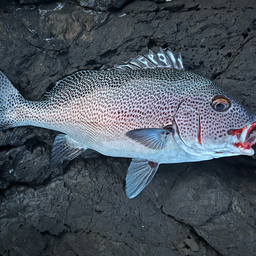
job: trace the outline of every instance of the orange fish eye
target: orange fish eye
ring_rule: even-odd
[[[212,100],[211,105],[214,110],[218,112],[222,112],[226,111],[230,108],[231,104],[230,100],[223,96],[215,96]]]

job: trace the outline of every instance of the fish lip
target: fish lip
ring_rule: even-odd
[[[228,131],[228,134],[232,134],[232,145],[238,149],[243,155],[247,155],[251,156],[254,154],[254,150],[251,148],[256,142],[256,116],[254,116],[250,119],[250,123],[244,127],[240,129],[232,129]]]

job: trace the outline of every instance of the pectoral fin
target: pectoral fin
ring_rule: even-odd
[[[154,176],[158,168],[159,164],[157,163],[141,159],[133,159],[129,166],[126,178],[126,194],[129,198],[133,198],[137,196],[150,182]]]
[[[50,164],[53,165],[57,165],[61,163],[65,160],[69,160],[69,161],[75,158],[82,153],[82,152],[86,150],[76,141],[67,135],[63,134],[60,134],[55,137],[51,154]]]
[[[138,129],[132,130],[127,132],[126,135],[127,136],[132,139],[150,148],[159,150],[164,148],[166,145],[167,140],[171,133],[171,131],[170,130],[154,128],[150,128],[146,129]]]

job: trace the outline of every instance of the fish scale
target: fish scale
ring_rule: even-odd
[[[147,127],[152,124],[158,126],[173,118],[174,108],[166,108],[167,104],[177,105],[178,99],[178,92],[176,103],[174,99],[175,95],[170,89],[164,79],[168,77],[161,77],[162,83],[158,81],[150,81],[145,75],[139,78],[133,70],[129,72],[118,71],[112,72],[106,71],[99,74],[95,73],[95,77],[93,86],[88,86],[86,77],[79,82],[75,83],[74,81],[77,75],[75,76],[60,82],[57,86],[61,85],[58,91],[55,87],[50,98],[48,94],[48,102],[42,103],[48,105],[52,103],[54,108],[64,109],[66,104],[74,107],[75,105],[80,107],[76,110],[83,122],[89,121],[97,123],[96,130],[98,125],[106,125],[115,121],[124,122],[132,128],[140,128],[141,124]],[[152,77],[160,72],[157,70],[150,70],[146,73]],[[157,110],[166,114],[156,117]],[[63,84],[68,81],[72,81],[71,86]],[[81,101],[80,106],[78,103],[74,104],[71,99],[75,101]],[[67,91],[71,94],[73,98],[67,97]],[[127,72],[129,75],[129,79],[121,79],[124,76],[128,77]],[[68,117],[73,118],[69,113],[65,113]],[[146,88],[143,84],[146,79]],[[94,90],[90,93],[88,93],[89,90]],[[173,97],[168,96],[172,93]],[[113,83],[110,82],[112,77]],[[150,93],[155,90],[154,94]],[[116,129],[119,129],[118,124]],[[66,110],[61,112],[66,112]]]
[[[161,49],[156,55],[151,50],[148,55],[135,57],[123,65],[115,65],[114,69],[95,71],[79,71],[57,82],[51,90],[45,93],[44,100],[35,102],[24,99],[2,72],[0,74],[0,92],[2,96],[0,100],[0,127],[5,128],[29,125],[41,127],[58,131],[62,133],[56,136],[53,146],[50,163],[54,165],[67,160],[71,160],[78,156],[87,149],[92,149],[109,156],[132,158],[126,178],[126,193],[129,198],[137,196],[149,183],[157,171],[159,164],[200,161],[227,156],[231,156],[243,154],[251,155],[255,152],[250,148],[256,141],[256,134],[254,130],[256,126],[256,117],[250,114],[231,96],[218,86],[209,80],[193,73],[185,71],[180,54],[174,54],[168,49]]]

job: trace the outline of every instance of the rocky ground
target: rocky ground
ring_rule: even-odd
[[[96,154],[88,154],[56,168],[49,167],[50,150],[56,132],[32,127],[21,127],[0,132],[0,255],[59,255],[63,256],[84,255],[154,255],[227,256],[256,255],[256,163],[253,157],[242,157],[225,158],[206,162],[162,165],[149,186],[135,199],[129,200],[125,194],[125,176],[130,160],[100,156]],[[180,0],[166,1],[77,1],[67,0],[60,2],[37,0],[24,0],[16,1],[0,0],[0,68],[27,99],[40,100],[45,91],[57,80],[78,70],[108,67],[140,54],[147,53],[149,48],[157,52],[159,46],[170,48],[182,54],[186,69],[209,78],[220,84],[244,104],[249,111],[256,114],[256,81],[255,70],[256,48],[256,4],[254,0],[239,1],[203,0],[184,1]]]

